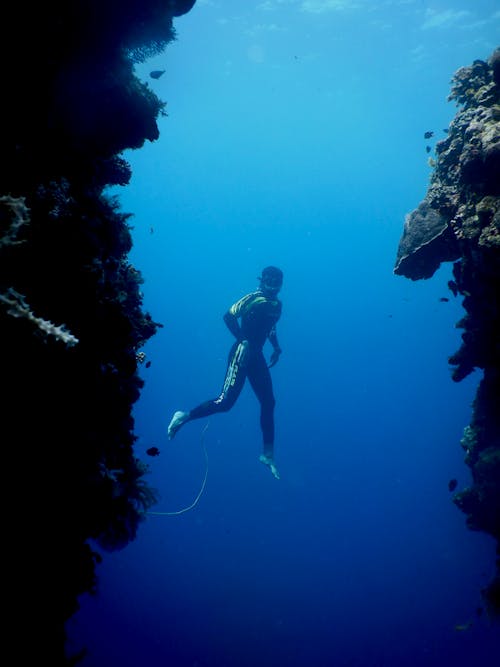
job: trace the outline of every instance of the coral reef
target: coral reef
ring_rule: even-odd
[[[454,494],[454,502],[467,516],[467,524],[471,529],[483,531],[493,536],[497,544],[496,576],[482,592],[490,613],[500,615],[500,409],[500,348],[499,344],[500,320],[500,49],[496,49],[487,61],[475,60],[471,66],[460,68],[453,77],[449,101],[454,100],[459,108],[450,125],[447,137],[436,145],[437,159],[426,196],[417,209],[407,216],[398,249],[394,272],[413,280],[431,277],[443,261],[453,261],[453,277],[450,287],[454,294],[462,296],[465,315],[456,325],[463,330],[461,348],[449,357],[453,380],[459,382],[477,368],[483,372],[475,397],[470,425],[465,429],[462,444],[466,453],[465,462],[471,469],[472,485]]]
[[[90,546],[96,544],[108,551],[124,548],[136,536],[146,510],[156,502],[156,492],[146,483],[147,466],[135,457],[133,409],[144,383],[137,371],[143,359],[142,346],[160,327],[142,307],[141,274],[127,260],[132,245],[128,214],[121,211],[117,198],[106,193],[108,185],[127,185],[132,171],[121,153],[159,138],[157,120],[166,105],[134,72],[135,65],[160,52],[176,37],[172,19],[190,10],[195,0],[133,0],[125,3],[114,0],[50,0],[42,5],[8,4],[3,11],[4,36],[0,49],[5,64],[0,142],[3,167],[0,173],[0,322],[3,350],[3,470],[11,477],[4,503],[5,568],[14,585],[7,587],[8,635],[17,660],[28,663],[45,661],[55,666],[74,664],[81,655],[68,655],[65,630],[67,622],[78,608],[78,596],[98,589],[97,567],[102,557]]]

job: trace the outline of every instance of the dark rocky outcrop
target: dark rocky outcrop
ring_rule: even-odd
[[[497,616],[500,612],[500,48],[486,61],[477,60],[470,66],[461,68],[454,74],[449,100],[455,100],[459,108],[450,126],[447,138],[436,145],[437,158],[427,194],[417,209],[407,216],[396,259],[395,273],[414,280],[431,277],[443,261],[454,261],[450,289],[463,297],[464,316],[456,326],[462,330],[462,346],[449,358],[453,380],[460,381],[477,368],[483,372],[474,401],[470,425],[465,429],[462,445],[466,453],[465,461],[472,471],[472,485],[454,494],[454,502],[467,516],[467,524],[471,529],[483,531],[493,536],[497,543],[497,574],[483,592],[489,611]]]
[[[175,37],[173,18],[190,10],[195,0],[50,0],[42,4],[8,3],[2,10],[2,79],[0,205],[0,329],[2,337],[2,457],[4,476],[4,616],[8,621],[6,651],[16,663],[70,665],[79,657],[67,655],[65,626],[78,607],[78,595],[96,590],[98,555],[92,545],[98,544],[105,550],[121,549],[134,539],[148,507],[156,502],[155,492],[145,481],[147,466],[135,457],[133,409],[143,385],[139,370],[145,354],[140,349],[160,325],[142,308],[141,275],[127,259],[132,245],[128,213],[122,212],[117,199],[106,194],[107,185],[126,185],[132,173],[121,152],[159,138],[157,120],[166,105],[135,74],[134,65],[162,51]]]

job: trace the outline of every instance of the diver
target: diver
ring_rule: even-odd
[[[279,474],[274,461],[274,413],[275,402],[271,376],[269,369],[277,363],[282,351],[279,345],[276,330],[276,325],[281,315],[282,304],[277,295],[282,287],[283,273],[278,267],[270,266],[263,269],[258,290],[244,296],[231,306],[224,316],[224,322],[236,340],[230,349],[226,373],[221,393],[218,397],[204,402],[188,412],[178,411],[174,413],[168,428],[168,435],[171,440],[183,425],[192,420],[203,418],[216,413],[229,411],[235,403],[242,390],[247,377],[260,405],[260,423],[263,439],[263,452],[258,459],[269,468],[275,478],[279,480]],[[264,359],[263,346],[268,339],[274,349],[268,365]]]

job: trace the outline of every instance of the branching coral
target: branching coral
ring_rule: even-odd
[[[26,241],[18,238],[21,228],[29,223],[29,212],[23,197],[15,198],[8,195],[0,197],[0,247],[16,245]]]
[[[46,335],[52,336],[70,346],[76,345],[80,340],[65,329],[64,325],[58,326],[48,320],[35,316],[27,304],[24,297],[12,288],[9,288],[6,294],[0,294],[0,301],[7,306],[7,313],[13,317],[25,318],[36,325],[36,327]]]

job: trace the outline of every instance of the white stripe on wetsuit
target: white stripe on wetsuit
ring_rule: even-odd
[[[241,342],[238,345],[227,371],[223,388],[221,394],[214,402],[218,404],[223,401],[230,387],[234,385],[239,367],[239,365],[244,357],[248,345]]]

